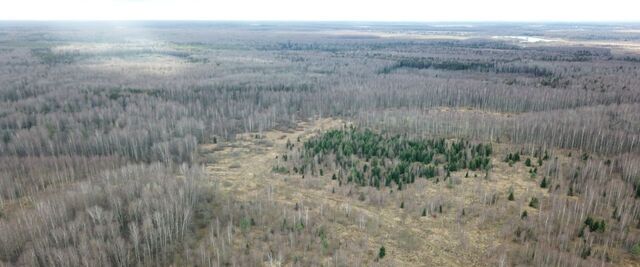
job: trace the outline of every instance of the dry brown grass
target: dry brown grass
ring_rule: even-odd
[[[540,177],[532,179],[523,160],[511,166],[502,161],[505,153],[514,152],[517,148],[504,144],[494,144],[493,170],[487,178],[484,172],[469,171],[469,177],[465,178],[466,171],[453,172],[450,180],[436,183],[432,180],[420,179],[402,191],[389,189],[361,188],[348,185],[338,186],[337,182],[330,179],[332,173],[326,172],[323,177],[316,177],[274,173],[271,168],[279,163],[278,156],[286,152],[287,139],[299,147],[298,137],[303,141],[319,132],[345,125],[344,121],[332,119],[322,119],[317,121],[301,123],[294,131],[270,131],[257,138],[253,135],[239,135],[234,144],[216,149],[215,145],[205,145],[201,149],[206,155],[213,152],[215,162],[207,165],[208,174],[222,181],[222,190],[242,201],[248,201],[267,197],[263,194],[267,188],[272,187],[274,201],[286,206],[292,206],[299,202],[309,209],[311,216],[325,225],[330,238],[336,243],[356,243],[366,247],[364,265],[378,264],[396,266],[491,266],[497,264],[506,254],[504,247],[515,246],[508,237],[512,233],[504,232],[504,225],[518,218],[523,210],[527,210],[529,216],[537,216],[538,210],[528,207],[529,200],[534,196],[542,199],[549,193],[539,186]],[[388,255],[380,262],[373,261],[381,245],[385,246]],[[515,201],[507,201],[509,189],[513,189]],[[426,207],[428,215],[422,218],[421,213]],[[404,210],[398,207],[404,201]],[[327,255],[326,262],[332,260]],[[440,205],[443,211],[439,212]]]

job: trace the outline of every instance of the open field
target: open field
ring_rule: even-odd
[[[346,251],[354,246],[360,250],[345,252],[354,254],[356,261],[347,261],[341,264],[412,266],[438,265],[443,266],[491,266],[505,261],[509,250],[520,245],[511,238],[513,218],[519,218],[524,210],[532,217],[545,218],[548,207],[543,206],[551,202],[549,192],[539,186],[539,179],[532,177],[524,163],[512,165],[501,161],[508,152],[518,148],[511,145],[497,145],[497,155],[491,159],[495,163],[490,177],[486,177],[484,172],[455,172],[451,174],[451,182],[418,181],[411,188],[396,192],[392,189],[375,190],[353,187],[341,189],[337,182],[328,179],[332,173],[326,173],[321,176],[306,176],[276,173],[271,168],[282,164],[280,156],[287,153],[286,142],[293,140],[295,146],[324,131],[345,127],[350,124],[340,120],[320,119],[316,121],[305,122],[289,131],[270,131],[257,135],[244,135],[224,147],[205,143],[200,149],[203,157],[212,161],[206,164],[207,174],[219,179],[221,191],[243,202],[251,202],[268,196],[268,201],[281,208],[290,209],[297,205],[305,206],[305,215],[317,220],[331,235],[330,240],[338,240]],[[393,258],[377,263],[373,261],[376,251],[382,244]],[[566,151],[558,151],[556,162],[563,166],[570,165],[570,159],[563,155]],[[274,225],[267,224],[252,231],[248,236],[258,236]],[[529,206],[529,200],[534,197],[539,198],[543,204],[541,210]],[[633,264],[628,257],[623,256],[616,264]],[[577,197],[565,196],[565,201],[581,201]],[[509,191],[518,196],[515,200],[508,200]],[[436,207],[445,205],[446,212],[440,213]],[[421,216],[422,207],[427,207],[427,216]],[[626,254],[622,251],[611,251],[612,254]],[[325,257],[323,261],[331,264],[332,259]],[[369,196],[363,199],[359,195]]]
[[[330,172],[321,177],[308,177],[304,179],[297,175],[285,175],[271,172],[271,168],[278,164],[277,156],[286,153],[286,140],[305,140],[310,136],[327,129],[343,127],[343,122],[324,119],[316,122],[304,123],[292,131],[284,132],[265,132],[258,139],[250,136],[221,150],[206,145],[201,149],[213,152],[214,164],[207,164],[207,173],[221,180],[221,190],[245,201],[258,199],[265,192],[271,190],[271,200],[284,207],[292,207],[299,203],[308,209],[310,216],[319,218],[335,240],[354,244],[364,239],[367,246],[362,248],[368,257],[359,258],[360,264],[371,265],[377,249],[383,244],[393,258],[381,264],[400,265],[480,265],[489,264],[485,260],[498,251],[501,244],[500,234],[496,230],[501,222],[472,212],[488,194],[507,191],[510,186],[524,200],[530,195],[545,195],[541,190],[528,191],[536,185],[521,168],[517,174],[493,176],[490,180],[482,178],[463,178],[465,173],[455,173],[451,176],[459,182],[452,188],[445,183],[435,184],[425,181],[417,184],[415,188],[393,194],[386,190],[377,193],[380,199],[357,200],[361,192],[372,196],[376,193],[356,188],[343,189],[332,193],[332,189],[339,188],[337,182],[329,180]],[[421,207],[432,201],[440,201],[446,197],[448,212],[420,217]],[[527,203],[520,202],[507,208],[517,216]],[[468,218],[461,218],[460,212],[465,206]],[[338,218],[322,218],[325,214],[332,214]],[[486,221],[490,221],[491,227],[480,227]],[[403,209],[398,208],[401,202],[405,203]],[[457,196],[452,200],[449,195]]]
[[[0,22],[0,266],[640,266],[640,26],[633,24],[509,24],[345,23],[152,22],[74,23],[42,22]]]

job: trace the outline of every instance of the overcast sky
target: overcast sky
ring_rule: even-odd
[[[4,0],[0,7],[0,20],[339,20],[362,21],[640,21],[640,0],[531,0],[527,1],[513,0],[390,0],[383,1],[367,0],[188,0],[9,0]]]

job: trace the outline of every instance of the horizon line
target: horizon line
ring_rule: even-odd
[[[255,20],[251,19],[0,19],[0,22],[76,22],[80,23],[85,22],[236,22],[240,23],[244,22],[281,23],[452,23],[456,24],[461,23],[568,23],[590,23],[599,24],[614,23],[618,24],[621,23],[640,24],[640,20],[324,20],[320,19],[316,20],[283,20],[259,19]]]

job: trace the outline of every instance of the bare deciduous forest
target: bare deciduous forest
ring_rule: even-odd
[[[555,24],[483,23],[473,24],[382,23],[114,22],[0,22],[0,266],[638,266],[640,261],[640,24]]]

